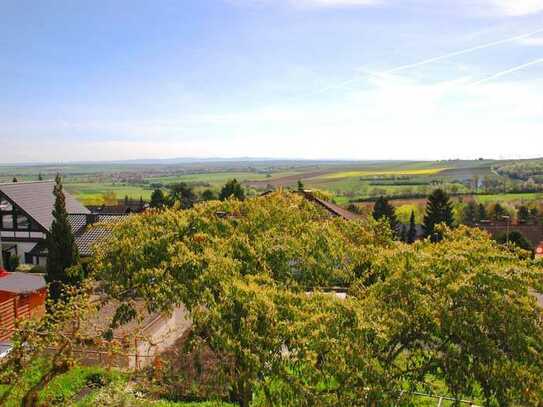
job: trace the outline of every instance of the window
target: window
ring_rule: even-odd
[[[0,227],[4,229],[13,229],[14,227],[13,211],[13,207],[9,201],[4,198],[0,197]]]
[[[13,208],[10,202],[9,202],[5,199],[0,197],[0,211],[3,212],[10,212],[14,209]]]
[[[4,229],[14,229],[13,214],[11,213],[7,214],[3,214],[1,217],[1,227]]]
[[[17,223],[17,229],[20,230],[28,230],[30,226],[30,224],[29,220],[25,215],[17,213],[19,214],[16,215]]]

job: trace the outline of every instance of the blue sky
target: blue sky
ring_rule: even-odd
[[[142,1],[4,0],[0,2],[0,144],[6,153],[0,155],[0,162],[58,161],[182,157],[237,156],[366,159],[426,159],[488,157],[530,157],[543,155],[543,0],[224,0]]]

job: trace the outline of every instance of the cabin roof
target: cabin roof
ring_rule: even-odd
[[[49,230],[53,221],[53,217],[52,212],[54,207],[55,197],[53,193],[55,181],[40,181],[38,182],[22,182],[0,183],[0,191],[11,201],[42,227],[47,230]],[[70,194],[64,190],[66,201],[66,209],[68,213],[77,213],[86,214],[90,212]]]
[[[46,283],[44,277],[39,274],[35,274],[19,272],[8,272],[0,275],[0,291],[2,291],[17,294],[25,294],[38,291],[46,287]]]

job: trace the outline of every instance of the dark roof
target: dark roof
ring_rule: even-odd
[[[322,207],[333,216],[337,216],[347,220],[352,220],[359,219],[359,216],[345,209],[340,206],[317,197],[311,191],[305,190],[307,191],[297,191],[294,193],[300,194],[309,200],[316,203]],[[265,197],[276,192],[269,190],[271,191],[266,191],[259,195],[262,197]]]
[[[306,198],[318,204],[325,209],[334,216],[337,216],[347,220],[354,220],[359,218],[359,216],[345,209],[340,206],[324,200],[319,198],[309,191],[304,191],[303,194]]]
[[[111,233],[111,228],[130,215],[122,215],[82,214],[70,214],[68,217],[69,223],[71,224],[75,239],[76,246],[78,247],[79,254],[83,257],[88,257],[92,255],[92,249],[94,244],[103,239],[106,239]],[[37,244],[28,254],[35,256],[43,256],[47,255],[47,245],[45,240]]]
[[[93,213],[108,214],[121,214],[138,213],[142,212],[146,209],[146,205],[136,204],[131,204],[127,205],[123,204],[110,206],[102,205],[90,205],[86,207]]]
[[[39,182],[21,182],[0,184],[0,191],[4,194],[19,207],[29,216],[46,230],[49,230],[53,220],[52,212],[55,200],[53,193],[55,181],[41,181]],[[68,213],[79,213],[84,214],[90,212],[70,194],[64,191],[66,199],[66,208]]]
[[[96,222],[97,215],[81,214],[68,214],[68,221],[72,229],[73,234],[76,235],[82,232],[89,222],[92,219]],[[95,218],[89,218],[90,217],[94,217]]]
[[[25,273],[21,272],[11,272],[4,276],[0,276],[0,291],[8,292],[17,294],[21,294],[35,292],[46,287],[46,283],[44,277],[38,274]]]
[[[93,245],[104,239],[107,239],[111,234],[112,227],[128,217],[125,215],[94,215],[96,222],[81,229],[75,234],[75,241],[78,248],[79,252],[82,257],[87,257],[92,255],[92,251]]]
[[[495,236],[500,233],[505,233],[515,231],[519,232],[531,242],[532,246],[537,247],[543,240],[543,225],[529,225],[521,224],[517,225],[495,224],[479,224],[478,227],[488,232],[492,235]]]

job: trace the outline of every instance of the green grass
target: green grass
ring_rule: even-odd
[[[505,202],[513,202],[517,201],[519,202],[526,201],[543,200],[543,193],[509,193],[507,194],[479,195],[475,197],[478,202],[482,203]]]
[[[77,394],[89,384],[89,380],[93,377],[101,377],[104,382],[121,382],[126,380],[125,376],[120,372],[115,370],[108,370],[98,367],[75,367],[65,374],[54,379],[40,394],[39,401],[45,405],[49,405],[55,403],[66,403],[73,399]]]
[[[39,381],[49,362],[45,359],[39,359],[30,366],[25,369],[24,376],[24,380],[17,387],[11,388],[11,386],[5,385],[0,385],[0,397],[4,396],[9,391],[9,395],[2,405],[4,407],[20,407],[20,402],[25,393],[35,384]]]
[[[234,178],[241,182],[244,181],[254,181],[278,178],[295,174],[295,172],[278,172],[270,174],[272,176],[268,178],[267,174],[254,172],[228,172],[208,173],[204,173],[181,175],[172,176],[154,177],[146,178],[146,181],[150,183],[159,183],[168,184],[180,182],[193,183],[207,183],[213,186],[222,186],[228,181]]]
[[[145,179],[146,184],[129,184],[105,182],[75,182],[68,180],[65,185],[66,190],[72,194],[83,203],[89,205],[93,204],[98,205],[103,203],[103,196],[106,194],[114,193],[117,199],[123,199],[126,195],[130,199],[137,200],[141,197],[146,201],[150,200],[151,195],[153,191],[151,184],[161,184],[165,185],[182,182],[190,184],[209,184],[210,188],[218,190],[228,181],[234,178],[241,182],[251,180],[262,180],[271,179],[292,174],[294,172],[280,172],[273,174],[271,178],[267,178],[266,174],[254,172],[219,172],[217,173],[203,173],[174,176],[152,177]]]
[[[126,373],[113,369],[109,370],[101,367],[88,367],[76,366],[68,372],[53,379],[39,394],[38,403],[39,407],[52,406],[98,407],[97,401],[102,393],[114,388],[122,392],[126,386],[128,379]],[[2,407],[19,407],[23,396],[31,387],[39,381],[48,365],[48,360],[41,358],[25,370],[24,380],[13,389]],[[130,406],[183,407],[235,407],[231,404],[211,401],[198,403],[194,402],[173,402],[161,400],[155,401],[137,399],[129,394],[121,396],[128,401]],[[0,385],[0,398],[11,388],[7,385]],[[86,389],[92,389],[93,384],[96,388],[86,395],[82,395],[82,391]],[[104,386],[96,385],[97,381]]]
[[[85,204],[101,204],[103,201],[103,194],[114,193],[117,199],[123,199],[126,195],[131,199],[137,200],[141,197],[145,200],[149,200],[153,190],[149,187],[109,183],[89,182],[83,183],[67,183],[65,187],[67,191],[75,195],[76,198]]]

